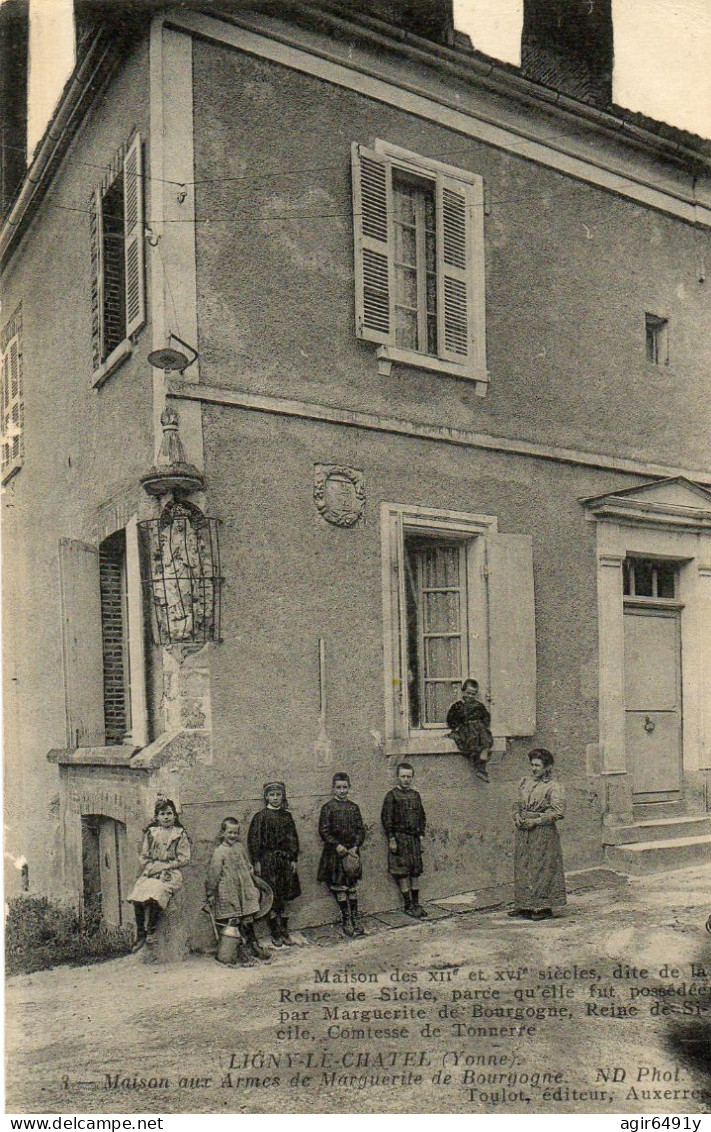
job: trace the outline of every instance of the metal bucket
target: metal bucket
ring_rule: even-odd
[[[216,956],[217,961],[224,964],[232,965],[237,962],[238,955],[242,940],[238,927],[229,925],[222,929],[217,949]]]

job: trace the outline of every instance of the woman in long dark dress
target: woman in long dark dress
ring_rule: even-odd
[[[317,880],[327,885],[337,901],[341,915],[344,934],[350,937],[364,934],[358,911],[357,884],[362,874],[359,850],[365,838],[365,831],[360,808],[348,798],[351,783],[348,775],[341,772],[334,774],[332,782],[333,798],[322,806],[319,821],[319,834],[324,844],[318,868]]]
[[[537,920],[552,917],[553,908],[565,905],[566,895],[562,855],[557,823],[563,819],[565,811],[565,795],[562,785],[551,776],[555,758],[546,748],[536,748],[528,754],[532,774],[521,780],[514,809],[514,823],[516,830],[514,872],[514,908],[508,915]]]
[[[302,894],[296,866],[299,854],[299,844],[297,830],[289,808],[284,782],[271,782],[264,785],[263,792],[265,807],[254,815],[250,824],[248,835],[248,850],[256,874],[268,883],[273,890],[274,898],[269,920],[272,943],[277,947],[294,945],[288,930],[288,902]]]

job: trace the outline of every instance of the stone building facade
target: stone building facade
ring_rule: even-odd
[[[29,888],[77,900],[99,899],[108,922],[123,923],[139,837],[159,793],[175,798],[195,847],[186,898],[197,944],[204,867],[222,817],[250,819],[267,779],[285,779],[302,846],[302,889],[294,923],[320,923],[332,910],[316,881],[318,815],[335,770],[347,769],[366,821],[364,907],[393,907],[379,812],[399,759],[411,759],[428,812],[424,897],[469,890],[500,895],[512,870],[511,802],[532,745],[551,747],[570,802],[562,836],[569,869],[611,862],[630,870],[705,854],[711,745],[711,467],[708,454],[710,148],[700,139],[636,119],[599,100],[565,93],[482,57],[443,20],[404,34],[395,17],[307,2],[277,16],[268,6],[162,8],[117,30],[100,18],[84,36],[76,71],[3,226],[3,390],[16,419],[4,415],[6,851],[29,864]],[[447,733],[445,711],[465,676],[476,677],[492,712],[493,747],[489,784],[477,779]],[[187,478],[174,496],[181,553],[158,534],[170,495],[144,491],[150,467],[166,474],[177,416]],[[182,373],[156,358],[166,346],[184,353]],[[206,550],[205,515],[220,542]]]

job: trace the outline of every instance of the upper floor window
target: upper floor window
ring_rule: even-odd
[[[484,241],[483,236],[483,180],[478,176],[377,140],[374,150],[356,144],[352,145],[356,298],[356,332],[359,337],[379,344],[378,355],[381,372],[389,372],[393,361],[475,380],[480,394],[486,390]]]
[[[0,344],[0,401],[2,416],[2,427],[0,440],[1,454],[1,470],[3,482],[21,467],[24,452],[23,430],[24,418],[22,359],[22,319],[21,308],[19,308],[3,329]]]
[[[669,361],[668,320],[650,313],[645,313],[645,322],[646,358],[652,364],[661,366],[668,365]]]
[[[93,368],[95,372],[145,323],[143,164],[141,136],[136,133],[128,146],[119,152],[101,186],[94,191],[91,210],[92,331]]]

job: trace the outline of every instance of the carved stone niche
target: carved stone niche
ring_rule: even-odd
[[[315,464],[314,501],[319,513],[326,522],[342,528],[351,528],[364,519],[365,497],[364,475],[362,471],[347,466],[328,464]]]

